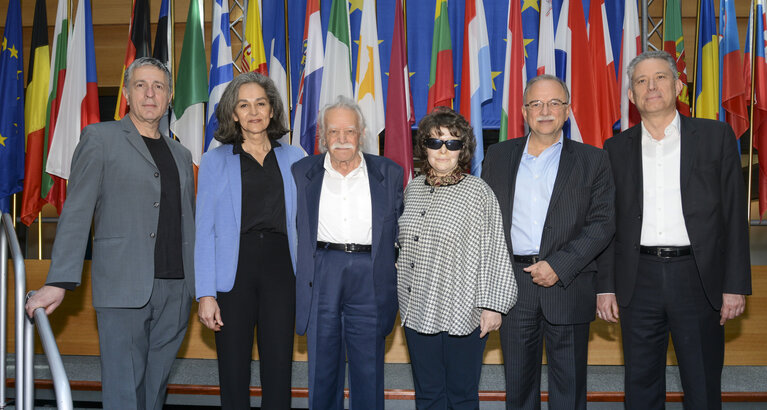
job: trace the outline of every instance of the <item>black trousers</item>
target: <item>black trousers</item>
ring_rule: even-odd
[[[405,326],[404,330],[410,358],[416,395],[416,409],[421,410],[440,410],[444,409],[465,410],[474,410],[479,409],[478,387],[482,368],[482,358],[485,348],[487,336],[481,339],[479,327],[470,334],[463,336],[452,336],[445,332],[434,334],[422,334]]]
[[[548,366],[548,387],[549,395],[548,408],[555,410],[586,410],[587,389],[586,385],[589,323],[557,325],[551,323],[544,317],[540,303],[541,286],[535,285],[531,280],[520,283],[518,299],[515,305],[503,319],[499,332],[503,356],[506,381],[506,409],[536,410],[541,408],[541,370],[544,341]],[[513,268],[520,271],[529,264],[514,263]]]
[[[665,375],[666,355],[670,332],[678,361],[684,396],[684,409],[721,409],[721,374],[724,357],[724,327],[719,325],[719,312],[713,309],[705,295],[695,261],[692,256],[669,258],[641,255],[634,292],[629,306],[620,308],[620,313],[625,363],[626,409],[663,409],[665,405]]]
[[[261,409],[290,409],[292,360],[295,313],[295,282],[286,235],[264,232],[241,234],[237,272],[233,289],[229,292],[218,292],[217,297],[224,326],[215,335],[218,362],[222,409],[250,409],[249,389],[251,376],[251,361],[255,327],[257,327],[257,340],[260,363],[262,394]]]

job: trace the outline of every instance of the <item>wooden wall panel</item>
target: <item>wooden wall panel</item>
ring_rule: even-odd
[[[767,340],[767,292],[767,266],[754,266],[752,275],[753,283],[753,295],[748,297],[746,311],[741,317],[729,322],[725,328],[726,345],[725,364],[730,365],[767,365],[767,351],[764,347]],[[91,304],[91,290],[89,276],[89,265],[86,261],[83,285],[68,293],[61,306],[51,315],[51,322],[61,353],[69,355],[98,355],[98,345],[95,314]],[[611,324],[599,320],[592,322],[589,346],[589,363],[596,365],[618,365],[623,363],[620,341],[620,328],[618,324]],[[179,353],[179,357],[215,359],[215,347],[213,332],[203,327],[197,319],[195,303],[192,308],[187,335]],[[394,363],[408,362],[409,358],[402,329],[398,320],[395,329],[386,341],[386,361]],[[42,285],[51,260],[26,260],[28,289],[36,289]],[[487,345],[484,359],[487,364],[497,364],[502,362],[498,333],[493,331]],[[305,337],[295,336],[294,360],[305,361],[307,357]],[[8,322],[8,349],[13,352],[14,334],[13,316]],[[667,362],[675,365],[676,359],[670,347]],[[13,291],[9,297],[9,312],[13,312]],[[11,279],[8,289],[15,289]]]

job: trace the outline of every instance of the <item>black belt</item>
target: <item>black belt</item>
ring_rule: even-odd
[[[686,256],[691,254],[691,246],[668,246],[664,247],[660,246],[640,246],[640,253],[654,256],[664,258],[668,258]]]
[[[540,261],[541,260],[539,256],[540,255],[513,255],[513,258],[514,262],[518,263],[527,264],[534,264]]]
[[[367,253],[371,252],[372,247],[371,245],[353,244],[346,244],[330,243],[321,241],[317,241],[317,249],[325,249],[341,251],[349,253]]]

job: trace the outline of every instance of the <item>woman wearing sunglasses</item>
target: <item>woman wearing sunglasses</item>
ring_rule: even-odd
[[[500,328],[502,314],[506,314],[516,301],[517,289],[504,236],[500,209],[492,190],[480,179],[463,172],[470,164],[475,148],[475,139],[471,128],[464,118],[449,108],[439,107],[422,119],[417,132],[416,153],[424,162],[421,175],[409,182],[404,195],[404,210],[399,222],[398,292],[401,322],[405,329],[415,387],[417,408],[479,409],[478,386],[487,334]]]

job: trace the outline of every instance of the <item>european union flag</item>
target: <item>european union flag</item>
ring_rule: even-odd
[[[24,174],[24,151],[25,147],[24,126],[24,99],[22,43],[22,31],[20,5],[20,0],[10,0],[0,54],[0,99],[3,107],[0,111],[0,211],[10,212],[10,196],[22,190]]]

